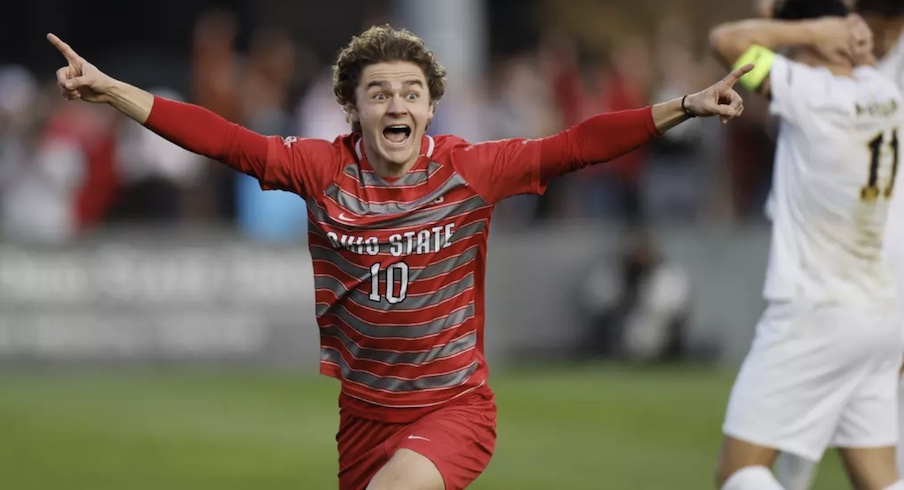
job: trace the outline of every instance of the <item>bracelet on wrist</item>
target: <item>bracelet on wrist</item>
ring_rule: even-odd
[[[681,100],[681,108],[682,110],[688,117],[693,118],[697,117],[697,115],[687,108],[685,104],[685,101],[688,96],[689,95],[684,95]]]

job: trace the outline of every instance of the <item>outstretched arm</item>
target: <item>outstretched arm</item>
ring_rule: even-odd
[[[454,150],[453,155],[458,169],[469,183],[489,202],[494,203],[512,195],[530,193],[542,193],[550,179],[586,166],[606,162],[630,152],[673,127],[694,117],[719,116],[725,123],[743,113],[743,101],[733,87],[754,65],[745,65],[733,71],[720,81],[700,92],[645,108],[605,113],[591,117],[559,133],[540,139],[508,139],[463,146]]]
[[[63,96],[70,100],[82,100],[94,103],[106,103],[130,118],[185,149],[223,162],[236,170],[261,179],[265,176],[269,145],[266,137],[235,124],[202,107],[154,96],[146,91],[106,75],[79,55],[67,44],[51,33],[46,36],[51,44],[57,48],[67,61],[67,65],[57,71],[57,79]]]
[[[743,113],[743,100],[733,87],[746,73],[753,69],[753,65],[746,65],[733,71],[717,83],[700,92],[642,109],[599,114],[557,134],[541,140],[540,157],[541,180],[589,165],[611,160],[631,151],[673,127],[694,117],[719,116],[725,123]]]

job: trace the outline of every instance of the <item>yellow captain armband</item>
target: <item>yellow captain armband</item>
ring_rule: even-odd
[[[739,83],[752,91],[756,91],[762,84],[769,75],[776,55],[773,51],[760,45],[753,45],[744,52],[733,65],[733,69],[737,69],[747,64],[754,64],[754,68],[740,79]]]

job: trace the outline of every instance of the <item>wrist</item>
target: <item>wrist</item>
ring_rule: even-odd
[[[681,107],[681,98],[676,98],[668,101],[656,104],[652,106],[651,111],[652,121],[657,133],[662,134],[673,127],[690,119],[690,117]],[[689,95],[687,98],[690,110],[694,110],[691,101],[694,95]]]
[[[698,117],[698,113],[688,104],[688,99],[692,98],[690,94],[686,94],[681,98],[681,102],[680,106],[684,114],[689,118],[693,118]]]
[[[149,116],[154,103],[154,96],[148,92],[121,81],[114,79],[110,79],[110,83],[105,85],[102,90],[97,90],[104,94],[104,101],[127,116],[142,124],[144,124]]]

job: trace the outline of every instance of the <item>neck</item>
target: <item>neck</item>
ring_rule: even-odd
[[[415,166],[421,154],[421,142],[417,142],[415,147],[414,156],[406,162],[400,164],[395,162],[388,161],[382,158],[377,150],[368,145],[362,141],[362,145],[364,154],[376,173],[381,177],[388,178],[396,178],[404,175]]]

